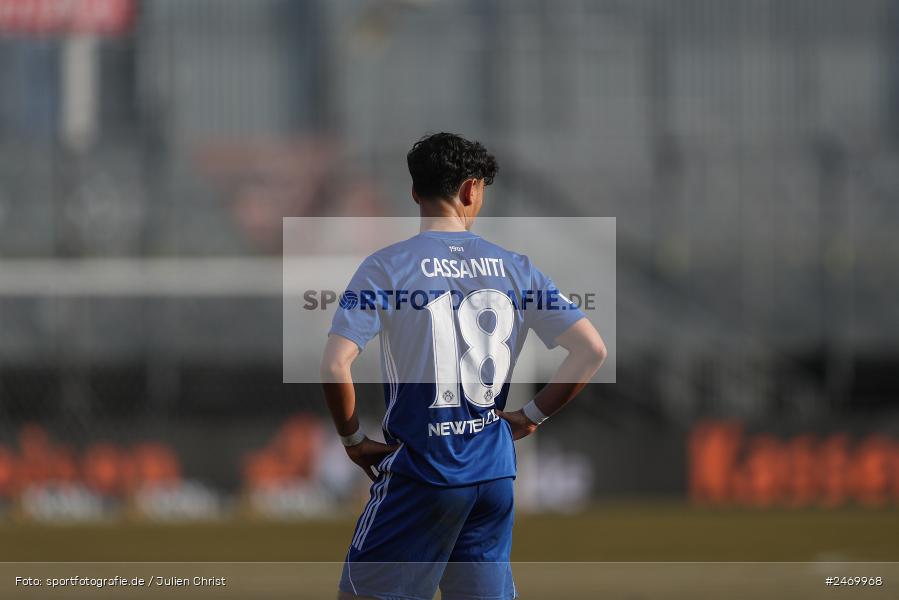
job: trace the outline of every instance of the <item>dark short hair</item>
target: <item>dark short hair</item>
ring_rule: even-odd
[[[456,194],[462,182],[470,178],[484,179],[486,185],[492,184],[498,168],[495,157],[487,152],[484,146],[476,141],[470,141],[456,134],[442,132],[427,135],[415,143],[407,155],[407,163],[413,182],[413,188],[417,195],[423,198],[450,198]]]

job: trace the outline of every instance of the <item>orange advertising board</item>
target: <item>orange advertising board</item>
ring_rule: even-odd
[[[846,433],[833,433],[825,436],[803,433],[784,438],[765,433],[748,434],[739,422],[727,421],[707,421],[694,426],[688,438],[688,488],[691,501],[697,504],[712,505],[778,506],[795,507],[813,506],[836,507],[852,503],[873,507],[899,503],[899,441],[880,434],[853,437]]]

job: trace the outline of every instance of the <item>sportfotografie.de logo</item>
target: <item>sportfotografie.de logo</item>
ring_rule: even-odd
[[[302,294],[304,310],[328,310],[335,304],[345,310],[422,310],[427,308],[428,304],[448,293],[452,299],[453,309],[457,309],[466,297],[460,290],[392,290],[376,289],[346,290],[338,294],[335,290],[316,290],[308,289]],[[565,294],[555,289],[547,290],[508,290],[503,292],[510,300],[513,308],[520,310],[571,310],[578,309],[586,311],[596,310],[596,292],[573,292]]]

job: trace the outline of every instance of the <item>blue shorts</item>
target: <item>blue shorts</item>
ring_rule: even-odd
[[[380,600],[432,600],[439,586],[444,600],[509,600],[516,597],[509,560],[511,548],[513,517],[513,478],[504,478],[470,486],[446,488],[431,486],[394,473],[384,472],[371,487],[371,496],[357,524],[341,577],[340,589],[354,595],[375,597]]]

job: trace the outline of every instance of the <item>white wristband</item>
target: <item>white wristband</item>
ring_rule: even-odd
[[[532,400],[522,408],[524,415],[531,421],[537,425],[541,424],[549,417],[542,412],[537,406],[535,402]]]
[[[350,435],[346,436],[340,436],[340,440],[345,447],[355,446],[362,442],[366,437],[360,427],[356,432]]]

